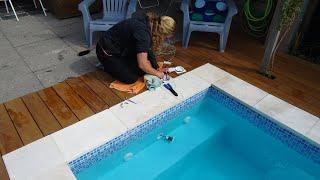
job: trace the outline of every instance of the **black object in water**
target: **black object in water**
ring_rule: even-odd
[[[166,136],[166,140],[169,142],[172,142],[174,139],[174,137],[170,136]]]

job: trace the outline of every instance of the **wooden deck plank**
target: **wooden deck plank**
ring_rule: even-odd
[[[180,66],[184,67],[187,71],[192,71],[190,70],[194,69],[194,67],[186,62],[185,62],[181,59],[179,57],[175,57],[173,61],[173,66],[175,67],[176,66]]]
[[[201,49],[200,52],[198,47],[193,47],[191,46],[188,51],[182,53],[178,53],[180,58],[189,59],[195,56],[199,64],[199,61],[205,62],[209,62],[250,83],[278,97],[287,101],[292,104],[296,105],[298,107],[318,116],[320,115],[320,102],[316,96],[315,98],[316,93],[311,91],[306,90],[309,86],[316,87],[318,83],[313,83],[301,84],[299,88],[299,83],[291,79],[291,77],[295,77],[298,75],[293,75],[287,72],[288,67],[293,66],[298,66],[294,62],[288,63],[284,63],[274,71],[278,79],[272,80],[264,77],[257,73],[259,66],[259,62],[253,57],[258,58],[255,52],[252,58],[249,52],[242,54],[239,52],[213,53],[210,49]],[[250,49],[255,49],[257,52],[257,47],[253,47]],[[196,61],[194,57],[194,63]],[[314,104],[311,107],[310,104]],[[286,61],[289,62],[288,58]],[[315,89],[312,90],[316,91]]]
[[[4,163],[2,157],[0,157],[0,179],[3,180],[9,180],[9,175],[8,174]]]
[[[184,67],[187,71],[188,72],[192,70],[193,69],[195,69],[192,66],[185,62],[180,59],[181,58],[175,57],[173,60],[173,61],[172,65],[168,66],[163,66],[166,67],[173,67],[180,66]],[[180,75],[174,72],[173,72],[169,74],[172,78],[174,78]]]
[[[319,106],[320,108],[320,100],[316,93],[312,93],[309,88],[310,84],[306,83],[301,84],[290,77],[286,77],[286,75],[279,73],[284,68],[290,69],[291,64],[283,64],[283,66],[275,71],[275,75],[278,77],[274,80],[271,80],[260,75],[255,71],[259,68],[258,64],[252,63],[249,61],[245,61],[245,57],[238,55],[238,61],[243,62],[237,68],[243,67],[239,70],[232,70],[235,75],[272,94],[280,98],[285,100],[294,105],[311,113],[316,115],[320,113]],[[228,58],[226,59],[231,63],[232,59]],[[318,86],[315,84],[320,84],[313,82],[314,87]],[[308,107],[308,104],[315,104],[312,106]],[[297,77],[296,76],[291,77]]]
[[[94,113],[90,107],[77,95],[67,83],[63,82],[62,83],[58,83],[58,84],[53,86],[53,88],[56,92],[64,101],[72,111],[78,118],[80,120],[84,119],[94,114]]]
[[[46,105],[42,100],[37,93],[31,93],[22,97],[22,99],[33,117],[33,118],[37,123],[44,135],[48,135],[61,129],[61,126],[47,107]]]
[[[19,135],[22,140],[24,145],[28,144],[44,136],[34,120],[21,98],[17,98],[5,103],[5,106],[12,121],[16,128]]]
[[[38,94],[43,101],[47,106],[51,112],[57,120],[62,127],[66,127],[79,121],[78,120],[78,119],[73,113],[70,109],[65,103],[56,93],[52,88],[48,88],[38,91]]]
[[[10,152],[23,146],[23,144],[7,112],[3,104],[0,104],[0,151],[2,155],[3,155]]]
[[[99,97],[107,103],[110,107],[119,103],[122,101],[113,91],[99,80],[94,77],[91,73],[89,73],[80,77]]]
[[[104,72],[99,70],[96,71],[91,73],[94,77],[100,80],[108,87],[109,87],[110,83],[114,81],[114,80],[111,76]],[[124,92],[119,91],[114,89],[111,89],[114,93],[118,95],[122,100],[125,100],[130,98],[136,95],[137,94],[132,94]],[[144,90],[140,92],[140,93],[144,91]]]
[[[90,87],[81,80],[81,78],[74,78],[66,80],[67,84],[89,105],[94,112],[96,112],[96,113],[108,108],[109,107],[107,103],[102,100]]]

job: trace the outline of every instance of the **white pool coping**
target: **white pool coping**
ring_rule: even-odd
[[[10,179],[56,179],[63,180],[76,179],[68,165],[69,162],[94,149],[125,132],[141,124],[150,118],[207,88],[213,86],[238,99],[251,108],[268,116],[273,120],[278,122],[285,127],[290,129],[319,147],[320,145],[320,120],[319,118],[282,100],[244,81],[217,67],[210,64],[206,64],[200,67],[171,80],[171,84],[180,96],[174,97],[171,93],[162,87],[154,91],[147,91],[131,98],[134,103],[121,103],[72,125],[2,156],[8,172]]]

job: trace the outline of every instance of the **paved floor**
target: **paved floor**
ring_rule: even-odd
[[[81,18],[74,18],[63,20],[58,20],[49,14],[47,18],[41,14],[37,15],[20,17],[20,22],[15,21],[14,19],[10,20],[0,21],[0,98],[0,102],[4,102],[10,99],[21,96],[27,93],[42,89],[48,87],[69,77],[78,76],[95,69],[96,58],[93,54],[86,57],[78,57],[77,53],[84,49],[83,39],[82,24]]]

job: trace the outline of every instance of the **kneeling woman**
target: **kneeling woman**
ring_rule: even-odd
[[[100,62],[104,66],[104,70],[116,79],[122,82],[130,84],[135,82],[140,77],[146,73],[153,75],[163,79],[165,69],[159,69],[154,53],[160,49],[162,44],[166,38],[173,36],[176,26],[175,20],[168,16],[158,16],[153,13],[148,13],[142,17],[138,17],[125,20],[115,25],[107,31],[98,41],[96,49],[97,56]]]

